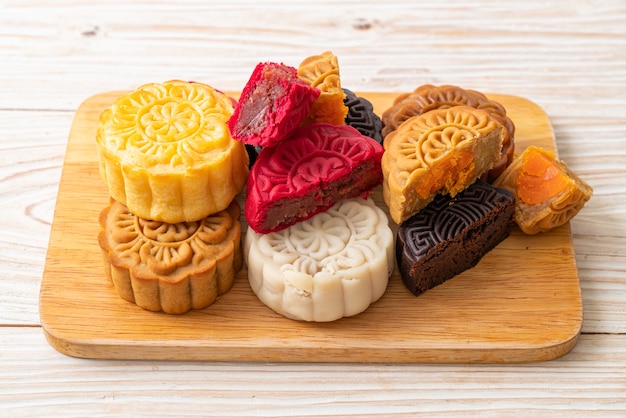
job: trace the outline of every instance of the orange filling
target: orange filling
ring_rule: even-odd
[[[560,193],[566,188],[569,183],[569,177],[550,154],[542,150],[535,148],[528,148],[522,155],[522,167],[517,179],[517,189],[518,197],[525,203],[531,205],[539,204]]]
[[[416,190],[417,194],[423,199],[433,195],[438,191],[443,190],[447,193],[454,195],[463,189],[467,184],[468,178],[473,172],[473,154],[468,151],[464,151],[449,156],[433,165],[427,175],[418,184]]]

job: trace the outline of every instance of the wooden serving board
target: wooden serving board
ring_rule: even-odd
[[[476,267],[417,297],[405,289],[396,269],[384,296],[361,314],[329,323],[303,323],[283,318],[264,306],[249,288],[245,266],[239,274],[232,289],[210,307],[176,316],[146,311],[121,299],[105,277],[97,240],[99,212],[109,203],[107,190],[99,175],[94,139],[99,115],[122,92],[109,92],[89,98],[78,108],[69,138],[40,293],[40,314],[45,337],[55,349],[67,355],[86,358],[128,359],[309,362],[525,362],[554,359],[568,352],[575,345],[582,326],[582,301],[569,224],[545,235],[526,236],[518,230],[483,258]],[[555,140],[549,119],[541,108],[524,98],[502,95],[489,95],[505,106],[516,127],[516,148],[518,152],[531,144],[555,150]],[[396,93],[361,93],[373,103],[377,114],[381,114],[391,103]],[[378,189],[373,195],[378,204],[385,208]]]

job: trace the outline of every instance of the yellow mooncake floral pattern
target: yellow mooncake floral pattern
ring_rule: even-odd
[[[110,196],[127,206],[133,214],[146,219],[171,223],[196,221],[226,208],[243,187],[247,179],[249,160],[244,144],[231,138],[227,123],[234,110],[234,100],[206,84],[174,80],[168,82],[147,84],[119,98],[101,114],[96,140],[101,176],[108,187]]]
[[[466,106],[456,106],[451,108],[434,110],[408,119],[384,139],[385,152],[381,161],[384,178],[383,185],[383,197],[390,210],[390,216],[397,224],[401,223],[424,207],[439,193],[454,195],[468,186],[491,167],[499,159],[502,146],[502,125],[493,118],[485,111]]]
[[[195,83],[174,81],[162,84],[147,84],[136,91],[117,100],[109,112],[104,116],[105,122],[99,135],[99,141],[106,141],[115,149],[135,164],[145,167],[164,164],[174,167],[182,166],[191,167],[205,158],[220,154],[229,146],[230,135],[225,124],[232,114],[233,110],[232,102],[228,97],[206,85]]]

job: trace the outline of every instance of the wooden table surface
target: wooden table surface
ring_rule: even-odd
[[[614,416],[626,414],[626,1],[620,1],[422,1],[319,1],[312,5],[288,1],[261,2],[236,0],[222,4],[200,1],[7,1],[0,1],[0,415],[7,416],[197,415],[206,416],[411,416],[422,413],[428,416]],[[280,61],[297,65],[303,57],[331,49],[340,59],[343,86],[356,91],[406,92],[422,84],[453,84],[486,92],[523,96],[542,106],[552,122],[560,157],[595,189],[592,199],[571,223],[583,301],[583,331],[573,351],[554,361],[523,364],[440,364],[209,362],[93,360],[64,356],[46,343],[39,316],[39,292],[69,131],[76,110],[86,98],[102,92],[132,89],[144,83],[176,78],[203,81],[227,91],[241,90],[258,61]]]

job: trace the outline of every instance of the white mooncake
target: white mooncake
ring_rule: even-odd
[[[317,322],[327,322],[355,315],[364,311],[384,294],[394,266],[394,238],[386,214],[370,199],[355,198],[341,201],[330,209],[280,231],[261,235],[248,227],[244,244],[244,256],[247,263],[250,286],[259,299],[272,310],[290,319]]]

